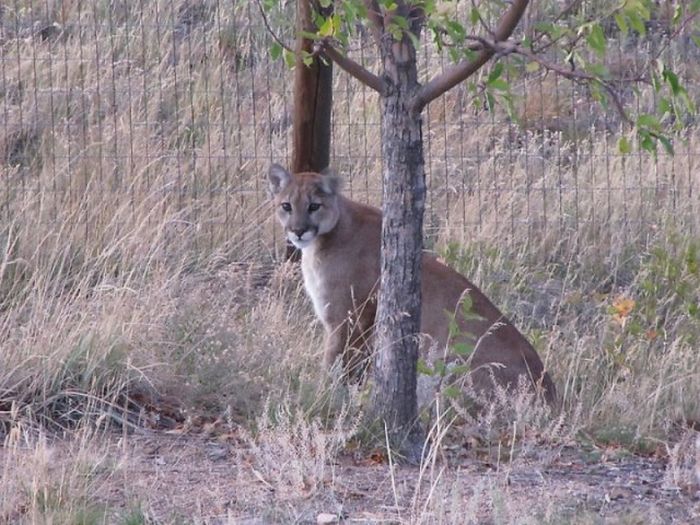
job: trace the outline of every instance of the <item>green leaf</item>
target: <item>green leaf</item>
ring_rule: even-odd
[[[452,376],[454,377],[458,377],[463,376],[469,373],[471,369],[470,365],[464,364],[462,365],[458,365],[451,367],[450,371]]]
[[[456,399],[461,395],[461,391],[458,387],[454,385],[450,385],[443,390],[443,395],[448,398],[451,399]]]
[[[475,345],[465,342],[460,342],[452,344],[452,349],[454,352],[456,354],[463,357],[467,357],[471,355],[474,351]]]
[[[664,148],[669,155],[674,155],[674,150],[672,142],[668,137],[661,135],[657,137],[664,147]]]
[[[628,139],[624,136],[623,136],[619,138],[618,143],[618,149],[621,154],[627,154],[631,153],[632,150],[631,145]]]
[[[490,83],[494,81],[499,78],[502,74],[504,69],[503,63],[502,62],[498,62],[492,69],[488,77],[487,82]]]
[[[495,100],[495,98],[492,93],[487,91],[485,94],[486,97],[487,107],[489,111],[493,111],[494,110],[496,105]]]
[[[608,99],[607,95],[603,89],[601,84],[598,82],[592,82],[589,86],[591,93],[592,98],[598,102],[603,108],[607,109]]]
[[[350,2],[342,2],[342,7],[345,13],[345,21],[347,25],[351,27],[355,25],[358,20],[363,20],[367,18],[367,11],[366,7],[364,3]]]
[[[629,27],[626,19],[621,13],[617,13],[614,17],[618,27],[623,36],[626,37],[628,33],[629,29]]]
[[[301,31],[299,34],[303,37],[310,40],[317,41],[315,40],[320,40],[322,37],[317,33],[306,31]]]
[[[671,22],[672,26],[676,26],[680,21],[682,16],[683,11],[680,5],[676,5],[674,11]]]
[[[600,63],[587,63],[586,66],[586,70],[599,78],[604,79],[609,79],[610,75],[608,68],[604,64]]]
[[[641,148],[655,154],[656,152],[656,144],[649,132],[644,130],[639,130],[640,144]]]
[[[645,21],[649,21],[651,18],[651,13],[647,6],[647,4],[651,3],[650,0],[624,0],[630,4],[629,9],[634,11],[638,13],[641,18]]]
[[[317,28],[321,26],[324,22],[326,18],[324,15],[323,15],[318,11],[314,10],[312,13],[313,21],[315,27]]]
[[[319,27],[318,32],[323,37],[333,36],[335,32],[334,18],[330,16],[324,19],[323,24]]]
[[[406,18],[402,16],[396,16],[392,17],[392,22],[394,23],[402,29],[405,30],[409,29],[408,28],[408,22]]]
[[[423,11],[427,17],[428,17],[436,12],[436,6],[437,8],[436,0],[424,0],[422,3],[423,7]]]
[[[475,6],[471,8],[470,15],[470,21],[472,25],[474,25],[478,24],[481,18],[479,10]]]
[[[327,8],[331,6],[332,2],[332,0],[319,0],[319,3],[322,8]],[[348,3],[350,3],[349,1]]]
[[[675,95],[680,95],[678,94],[685,89],[680,85],[680,82],[676,74],[672,71],[670,69],[664,68],[663,73],[663,77],[667,82],[671,88],[672,93]]]
[[[295,59],[295,54],[285,49],[283,52],[283,56],[286,66],[290,69],[294,68],[296,60]]]
[[[392,22],[387,28],[388,32],[389,32],[394,40],[398,42],[402,40],[403,36],[403,32],[402,28],[398,25]]]
[[[501,97],[504,103],[507,114],[510,119],[515,122],[520,122],[520,118],[515,108],[513,97],[509,94],[505,93],[501,95]],[[483,320],[483,318],[476,314],[472,313],[469,317],[475,320]]]
[[[448,20],[445,27],[448,33],[452,39],[454,43],[459,43],[463,42],[466,35],[466,31],[462,24],[457,21],[453,20]]]
[[[452,338],[458,335],[459,335],[460,330],[457,322],[455,318],[454,314],[450,313],[447,314],[450,316],[448,323],[448,329],[449,337]]]
[[[411,31],[407,31],[406,33],[407,35],[411,41],[415,49],[418,50],[420,46],[420,41],[417,35],[416,35]]]
[[[674,111],[672,103],[666,98],[661,98],[658,104],[659,110],[662,115],[669,114],[673,113]]]
[[[310,67],[313,62],[314,58],[312,54],[304,50],[301,51],[302,62],[303,62],[305,66]]]
[[[496,79],[487,83],[490,88],[502,91],[506,91],[510,88],[508,82],[503,79]]]
[[[535,29],[540,32],[548,35],[552,40],[556,40],[565,34],[568,30],[567,28],[554,24],[550,22],[540,22],[535,24]]]
[[[434,375],[434,371],[427,364],[424,360],[420,359],[419,359],[417,363],[417,373],[420,374],[428,376],[432,376]]]
[[[631,26],[640,36],[644,36],[646,33],[646,28],[644,20],[640,16],[637,11],[633,10],[628,12],[628,18]]]
[[[276,60],[281,56],[283,48],[282,47],[279,43],[275,42],[273,42],[269,50],[271,58],[274,60]]]
[[[605,56],[606,46],[606,39],[603,31],[601,26],[597,23],[592,25],[589,33],[587,37],[587,41],[590,46],[598,55],[601,59]]]
[[[462,298],[460,308],[461,308],[461,312],[463,316],[468,314],[472,312],[473,308],[473,301],[471,295],[465,294]]]
[[[442,377],[446,376],[447,368],[445,364],[442,360],[438,359],[436,359],[433,364],[433,367],[434,373]]]
[[[532,61],[527,64],[525,68],[527,73],[532,73],[538,71],[540,67],[540,64],[536,62]]]
[[[662,128],[658,120],[655,116],[648,114],[641,114],[637,119],[637,126],[647,128],[653,130],[658,130]]]

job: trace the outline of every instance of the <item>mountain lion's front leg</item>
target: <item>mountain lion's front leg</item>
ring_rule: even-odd
[[[346,331],[342,325],[331,329],[326,329],[324,344],[324,364],[327,370],[330,370],[334,365],[336,361],[343,353],[347,345]]]
[[[358,323],[349,324],[347,320],[331,331],[326,331],[324,346],[324,362],[327,370],[331,370],[336,364],[339,360],[342,367],[342,378],[344,382],[354,382],[361,381],[367,366],[368,348],[368,340],[367,329]]]

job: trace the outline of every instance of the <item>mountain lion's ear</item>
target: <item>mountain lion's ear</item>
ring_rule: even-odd
[[[291,179],[291,174],[284,168],[278,164],[274,163],[269,167],[268,175],[269,189],[272,195],[277,194],[285,188]]]
[[[322,192],[328,195],[333,195],[339,192],[342,185],[342,179],[337,175],[328,167],[327,167],[320,171],[321,176],[322,174],[320,188]]]

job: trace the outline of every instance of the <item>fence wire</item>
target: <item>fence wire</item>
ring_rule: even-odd
[[[265,173],[271,162],[285,162],[290,158],[292,73],[268,52],[271,41],[254,2],[207,0],[105,1],[9,1],[0,5],[0,199],[3,221],[27,224],[64,224],[90,240],[101,235],[117,212],[121,218],[131,209],[135,220],[157,222],[167,215],[173,240],[211,249],[233,239],[252,253],[280,254],[275,225],[267,219]],[[669,220],[686,229],[697,229],[699,140],[694,126],[687,126],[677,140],[676,155],[620,154],[615,142],[621,127],[613,108],[603,109],[584,88],[531,67],[508,78],[513,87],[513,114],[487,106],[479,92],[479,79],[450,91],[428,107],[423,118],[429,197],[426,225],[428,241],[489,239],[521,244],[530,250],[554,250],[563,239],[598,243],[614,236],[642,235]],[[357,199],[379,204],[381,184],[380,113],[376,95],[339,70],[335,71],[331,166],[346,179],[346,191]],[[669,41],[659,38],[613,40],[606,65],[615,73],[634,72],[657,49],[691,87],[700,81],[700,53],[687,34]],[[446,57],[427,45],[419,55],[423,81],[450,64]],[[635,108],[654,107],[653,90],[627,91],[623,97]],[[280,37],[292,42],[291,4],[273,21]],[[377,64],[370,42],[352,49],[351,55],[370,68]],[[265,220],[261,231],[250,223]]]

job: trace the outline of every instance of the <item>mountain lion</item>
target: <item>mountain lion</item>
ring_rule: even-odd
[[[317,315],[326,330],[324,362],[329,368],[340,357],[348,375],[361,375],[371,349],[371,334],[376,311],[376,294],[380,270],[381,213],[379,209],[349,200],[339,192],[339,179],[332,175],[309,172],[292,174],[279,165],[274,164],[269,168],[268,179],[278,218],[284,228],[287,239],[302,252],[301,264],[305,287]],[[555,399],[555,388],[535,350],[524,337],[482,293],[475,285],[428,253],[424,253],[422,264],[422,300],[421,331],[425,336],[421,345],[421,358],[429,364],[437,357],[445,358],[447,345],[464,339],[475,346],[468,365],[474,387],[480,391],[489,391],[495,383],[512,389],[523,375],[531,385],[541,388],[550,404]],[[472,310],[465,316],[460,305],[467,294]],[[451,316],[456,320],[459,330],[450,330]]]

